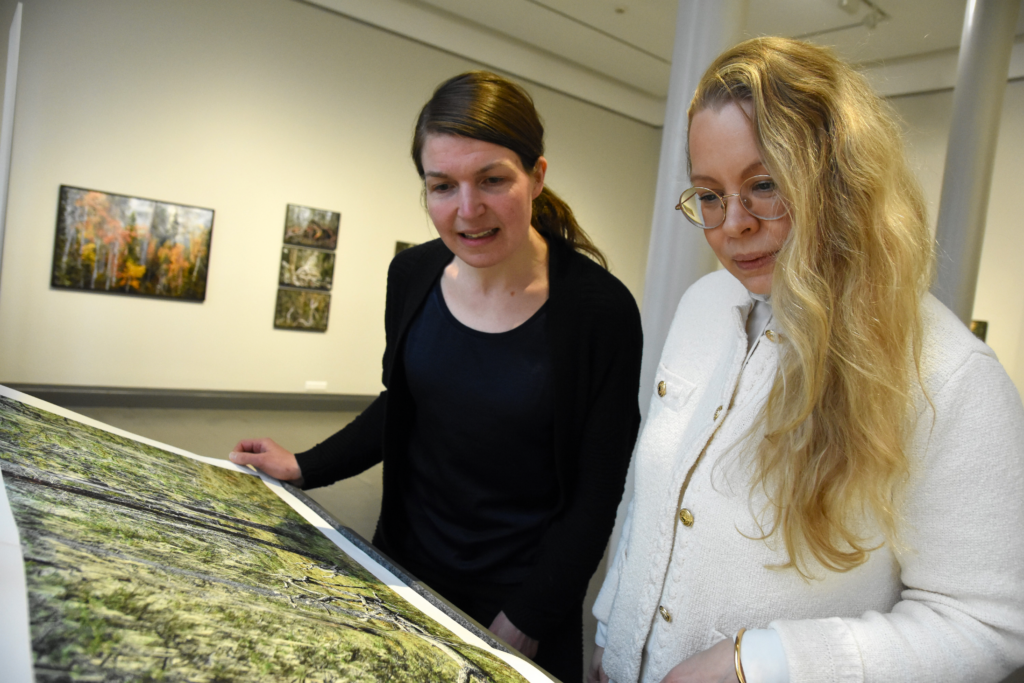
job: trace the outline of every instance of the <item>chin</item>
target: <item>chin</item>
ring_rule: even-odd
[[[463,249],[456,249],[452,252],[457,256],[465,263],[475,268],[487,268],[498,264],[505,260],[507,255],[501,252],[480,251]]]
[[[744,287],[751,293],[766,296],[771,294],[771,274],[761,275],[751,277],[739,278]]]

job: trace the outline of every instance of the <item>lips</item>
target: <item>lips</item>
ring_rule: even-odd
[[[485,231],[475,233],[463,232],[459,233],[460,237],[469,240],[482,240],[497,234],[499,228],[493,228]]]
[[[733,261],[740,270],[756,270],[766,266],[770,265],[774,262],[778,251],[765,253],[737,256],[733,257]]]

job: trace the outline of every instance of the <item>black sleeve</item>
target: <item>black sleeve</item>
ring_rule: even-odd
[[[383,391],[355,420],[341,430],[311,449],[296,455],[303,479],[303,489],[310,489],[328,485],[345,478],[353,476],[382,461],[383,454],[382,443],[387,397],[387,392]]]
[[[573,610],[580,609],[589,581],[601,559],[612,528],[640,423],[638,402],[642,337],[639,312],[632,296],[620,282],[618,288],[596,307],[595,322],[583,327],[578,352],[584,360],[586,381],[578,381],[576,400],[586,406],[574,431],[576,443],[564,446],[574,451],[574,474],[569,486],[567,503],[544,536],[538,559],[529,577],[503,607],[507,617],[524,633],[541,640]]]

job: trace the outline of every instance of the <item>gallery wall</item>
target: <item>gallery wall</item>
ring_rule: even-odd
[[[988,321],[987,343],[992,347],[1020,391],[1024,394],[1024,300],[1021,296],[1024,274],[1020,264],[1021,226],[1020,187],[1024,172],[1024,80],[1009,81],[1005,91],[973,318]],[[949,89],[938,92],[889,98],[903,120],[910,155],[927,199],[929,220],[933,231],[936,224],[946,152],[952,116],[953,93]]]
[[[25,0],[11,185],[0,295],[0,382],[245,391],[303,391],[307,380],[325,381],[331,394],[373,394],[379,391],[386,272],[396,241],[423,242],[435,236],[420,202],[421,185],[408,155],[413,119],[436,85],[445,78],[478,65],[294,0],[178,0],[167,2],[129,0]],[[206,300],[202,304],[54,289],[49,286],[59,185],[63,184],[215,209]],[[527,83],[548,128],[548,184],[567,199],[598,245],[607,252],[613,270],[639,298],[643,284],[660,130]],[[290,203],[342,212],[328,332],[322,333],[272,329],[286,204]]]

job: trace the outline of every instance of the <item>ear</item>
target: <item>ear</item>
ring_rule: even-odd
[[[544,156],[539,156],[531,173],[531,175],[535,184],[532,194],[532,199],[536,199],[543,190],[545,177],[547,168],[547,162]]]

